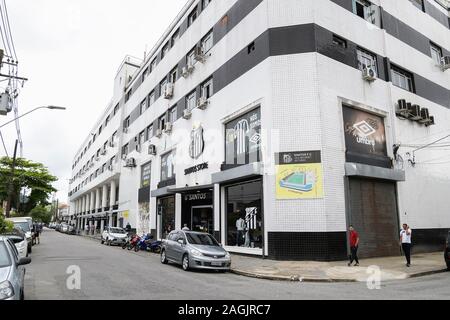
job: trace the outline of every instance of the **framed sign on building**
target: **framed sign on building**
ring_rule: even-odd
[[[320,151],[299,151],[295,152],[286,152],[276,154],[276,199],[280,200],[287,199],[314,199],[323,198],[323,174]]]
[[[343,105],[344,130],[346,149],[346,161],[388,168],[392,166],[390,158],[387,155],[386,136],[385,132],[384,117]]]

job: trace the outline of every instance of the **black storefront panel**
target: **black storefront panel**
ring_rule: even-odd
[[[182,227],[186,224],[189,229],[195,231],[206,232],[214,235],[214,219],[213,196],[213,190],[199,190],[198,192],[186,193],[182,194]]]

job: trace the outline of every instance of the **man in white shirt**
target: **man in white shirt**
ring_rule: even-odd
[[[405,223],[404,225],[403,223],[403,228],[400,232],[400,242],[404,253],[406,258],[407,263],[406,266],[410,268],[411,262],[411,236],[412,232],[408,225]]]
[[[237,246],[240,246],[243,236],[244,231],[246,226],[245,220],[241,217],[240,217],[236,220],[237,238]]]

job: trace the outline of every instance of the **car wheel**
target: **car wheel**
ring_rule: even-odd
[[[31,253],[32,253],[32,246],[30,246],[28,252]]]
[[[102,237],[101,242],[101,244],[104,244],[104,241]]]
[[[140,246],[138,245],[137,245],[134,247],[134,251],[137,252],[141,251],[140,250]]]
[[[25,300],[24,293],[22,289],[20,296],[20,300],[22,301]]]
[[[184,271],[188,271],[190,269],[189,264],[189,258],[188,254],[186,254],[183,256],[182,263],[182,267]]]
[[[166,264],[168,263],[168,259],[167,261],[165,250],[162,250],[161,253],[161,262],[162,264]]]

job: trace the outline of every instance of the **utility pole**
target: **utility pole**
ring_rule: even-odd
[[[10,216],[11,207],[12,197],[14,190],[14,178],[16,161],[17,149],[18,144],[18,140],[16,138],[14,151],[13,158],[11,168],[11,175],[9,185],[8,193],[8,197],[6,211],[6,217],[9,218]]]

